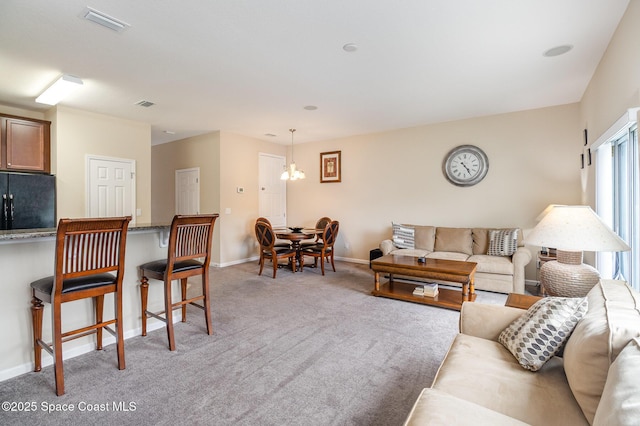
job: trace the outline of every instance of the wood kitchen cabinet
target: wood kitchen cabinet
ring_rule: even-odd
[[[0,170],[50,173],[50,122],[42,120],[6,115],[0,115],[1,133],[0,160]]]

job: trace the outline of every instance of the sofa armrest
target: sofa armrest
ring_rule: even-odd
[[[382,241],[379,246],[380,250],[381,250],[383,255],[386,255],[396,248],[392,240],[388,239]]]
[[[532,256],[530,250],[525,247],[518,247],[512,257],[512,261],[514,270],[513,283],[513,293],[525,294],[525,267],[531,262]]]
[[[430,425],[465,425],[474,426],[479,425],[506,426],[527,425],[516,419],[477,404],[470,402],[436,389],[430,388],[424,389],[415,403],[408,417],[405,421],[404,426]]]
[[[526,312],[526,310],[498,305],[485,304],[472,302],[464,302],[461,309],[459,327],[461,333],[494,341],[497,341],[500,334],[509,324]]]

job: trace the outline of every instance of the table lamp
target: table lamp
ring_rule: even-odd
[[[590,265],[583,264],[583,251],[627,251],[631,248],[601,220],[589,206],[554,206],[542,219],[525,240],[525,244],[547,247],[555,247],[557,251],[557,261],[546,262],[540,269],[540,278],[542,287],[549,296],[571,297],[584,297],[593,286],[598,283],[600,276],[598,271]]]

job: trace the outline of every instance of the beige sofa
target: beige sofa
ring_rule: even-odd
[[[487,228],[454,228],[414,225],[401,225],[413,230],[413,248],[399,248],[397,239],[388,239],[381,242],[379,247],[383,255],[392,254],[397,254],[420,257],[476,262],[478,264],[475,276],[475,289],[506,293],[516,293],[525,294],[525,267],[531,260],[532,256],[530,251],[523,246],[522,232],[518,229],[517,236],[517,248],[513,254],[507,256],[493,255],[488,255],[491,240],[490,234],[493,229]]]
[[[640,425],[640,295],[622,281],[603,280],[587,294],[588,306],[584,315],[577,323],[564,348],[563,358],[554,356],[535,372],[522,368],[514,356],[498,340],[501,331],[526,311],[508,307],[467,302],[463,304],[460,320],[460,329],[438,371],[431,388],[423,389],[404,425],[513,425],[520,424],[543,425]]]

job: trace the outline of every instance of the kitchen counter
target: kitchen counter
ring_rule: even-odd
[[[42,228],[40,229],[29,229],[7,230],[0,230],[0,243],[18,240],[25,240],[42,238],[55,237],[56,235],[56,228]],[[164,231],[168,232],[170,225],[166,223],[162,224],[146,223],[148,224],[130,224],[128,228],[128,233],[146,231]]]
[[[30,303],[32,296],[30,283],[41,278],[53,275],[56,229],[0,230],[0,264],[2,297],[0,299],[0,381],[23,374],[43,374],[30,373],[33,369],[33,347]],[[123,326],[125,339],[141,335],[141,315],[138,265],[158,259],[166,258],[169,224],[136,224],[129,226],[125,257],[125,271],[123,281]],[[90,325],[94,314],[90,299],[65,304],[62,320],[63,331]],[[89,336],[66,342],[63,348],[65,359],[95,350],[95,336]],[[161,282],[150,285],[149,298],[149,309],[159,311],[165,309]],[[51,306],[45,303],[43,330],[43,340],[51,342]],[[104,312],[105,319],[113,318],[113,295],[106,295]],[[154,319],[149,319],[148,330],[164,327],[164,323]],[[52,357],[43,351],[43,369],[52,364]],[[104,345],[111,344],[116,340],[108,333],[104,334]],[[174,320],[179,321],[181,317],[179,309],[174,315]],[[175,282],[174,294],[180,294],[179,285]],[[166,350],[164,345],[157,350]],[[125,358],[127,344],[125,340]]]

